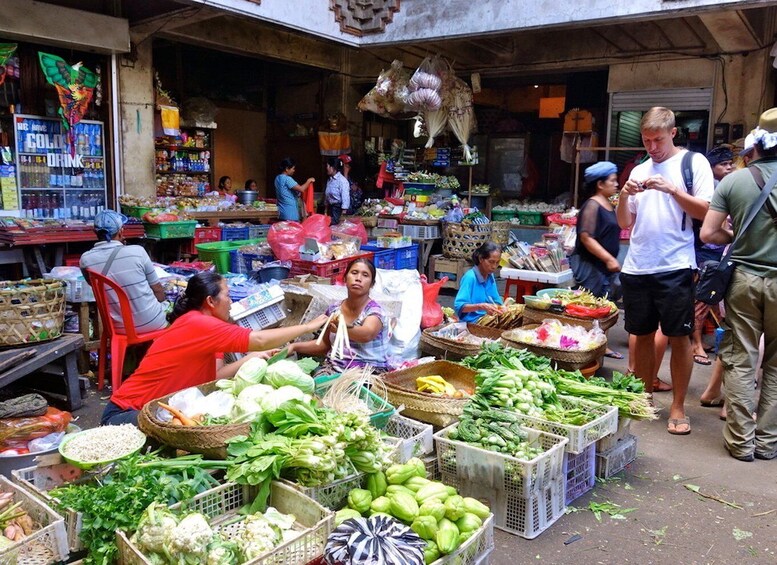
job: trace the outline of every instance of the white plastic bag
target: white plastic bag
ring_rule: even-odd
[[[390,359],[410,360],[418,358],[421,332],[420,328],[423,305],[423,296],[419,273],[415,270],[379,270],[373,292],[398,300],[402,303],[401,311],[389,343],[388,355]]]

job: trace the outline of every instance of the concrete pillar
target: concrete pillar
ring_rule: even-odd
[[[155,177],[154,126],[154,97],[152,55],[152,40],[140,42],[142,37],[132,37],[132,41],[137,45],[135,61],[123,57],[119,59],[120,114],[121,118],[120,145],[123,157],[122,162],[122,170],[124,193],[129,195],[152,198],[156,197]]]

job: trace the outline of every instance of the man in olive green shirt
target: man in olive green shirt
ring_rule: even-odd
[[[727,244],[735,239],[731,259],[737,264],[725,297],[726,315],[724,326],[725,332],[719,353],[723,364],[727,415],[724,431],[724,443],[731,456],[739,460],[772,459],[777,455],[777,230],[766,204],[760,209],[744,233],[739,233],[751,207],[761,192],[750,169],[758,168],[767,184],[772,175],[777,174],[777,107],[763,113],[754,134],[753,159],[747,168],[732,173],[722,179],[715,192],[701,230],[701,239],[706,243]],[[760,398],[756,407],[753,388],[760,339],[763,335],[764,343],[763,373]],[[777,208],[777,190],[773,190],[766,202]],[[730,215],[733,229],[729,229],[725,221]]]

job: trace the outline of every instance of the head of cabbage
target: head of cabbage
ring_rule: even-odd
[[[216,385],[219,389],[237,396],[246,388],[252,385],[262,383],[268,367],[267,361],[257,357],[252,357],[245,362],[238,370],[233,379],[222,379],[217,381]]]
[[[294,361],[286,360],[281,360],[267,367],[264,376],[264,382],[276,388],[280,388],[287,385],[296,387],[306,394],[313,394],[315,385],[313,378],[304,372]]]

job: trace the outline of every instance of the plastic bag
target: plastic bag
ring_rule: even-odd
[[[299,248],[304,244],[305,236],[305,231],[301,223],[290,221],[282,221],[274,224],[270,227],[267,238],[274,255],[281,261],[288,261],[294,259],[299,259]]]
[[[394,60],[388,70],[383,70],[376,81],[376,85],[358,104],[357,108],[361,111],[370,111],[385,117],[390,117],[405,111],[405,100],[408,94],[408,84],[410,77],[409,72],[404,69],[402,61]]]
[[[332,236],[332,227],[330,229],[331,217],[320,214],[313,214],[303,221],[302,225],[304,233],[304,238],[311,238],[315,239],[319,242],[327,242],[331,240]],[[303,240],[300,245],[304,244],[304,239]]]
[[[57,448],[60,444],[65,435],[66,432],[62,431],[63,432],[55,432],[29,442],[28,447],[29,451],[33,453],[47,451]]]
[[[28,441],[45,436],[51,433],[64,431],[72,419],[72,415],[68,413],[49,406],[45,415],[36,417],[0,419],[0,449],[11,447],[10,442]]]
[[[425,329],[431,327],[441,324],[444,316],[440,305],[437,300],[441,288],[449,279],[445,277],[433,283],[429,283],[425,275],[421,275],[421,281],[423,296],[423,304],[421,322],[421,328]]]
[[[368,237],[366,228],[360,220],[345,220],[340,224],[336,225],[331,228],[331,232],[334,234],[346,235],[358,237],[361,239],[361,244],[365,246],[368,242]]]

